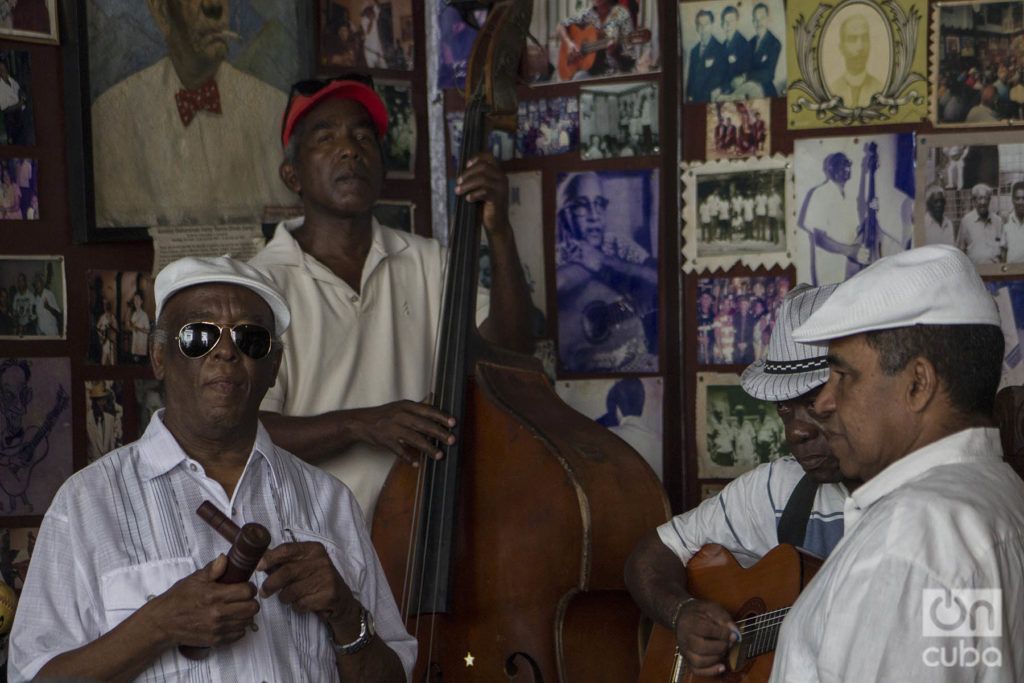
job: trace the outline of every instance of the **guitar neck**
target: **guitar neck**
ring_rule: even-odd
[[[606,49],[616,42],[613,38],[606,38],[584,43],[580,48],[580,54],[587,54]]]

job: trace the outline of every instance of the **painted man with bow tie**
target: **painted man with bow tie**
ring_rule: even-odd
[[[290,205],[293,199],[277,174],[280,157],[277,125],[286,102],[286,94],[227,63],[228,42],[238,36],[229,29],[229,0],[147,0],[153,19],[166,40],[168,54],[154,64],[131,75],[104,91],[91,105],[97,226],[176,225],[190,223],[259,222],[265,205]]]

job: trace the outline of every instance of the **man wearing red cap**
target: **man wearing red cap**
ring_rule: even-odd
[[[453,419],[422,402],[430,394],[435,340],[441,311],[445,249],[435,241],[384,227],[374,221],[371,210],[380,193],[384,175],[381,147],[388,126],[385,106],[371,86],[357,80],[298,83],[285,115],[282,137],[286,157],[279,172],[286,185],[303,199],[305,217],[282,222],[268,246],[251,261],[286,292],[295,321],[285,338],[284,358],[277,382],[262,402],[263,420],[277,443],[335,475],[352,489],[369,520],[395,455],[406,457],[415,452],[441,456],[433,441],[452,443]],[[485,338],[513,349],[529,350],[529,297],[508,219],[506,178],[490,154],[473,158],[457,181],[455,192],[470,201],[482,202],[482,220],[489,240],[492,269],[491,309],[493,313],[480,327]]]

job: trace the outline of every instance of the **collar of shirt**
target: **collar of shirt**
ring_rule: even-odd
[[[144,482],[164,474],[190,459],[175,438],[163,423],[162,418],[166,409],[162,408],[153,415],[145,432],[139,442],[139,447],[142,458],[139,469],[140,475]],[[267,462],[276,479],[278,473],[277,462],[278,455],[268,433],[259,422],[256,437],[249,459],[251,461],[254,455],[262,456]]]
[[[921,477],[931,469],[950,464],[967,464],[989,460],[998,460],[1002,458],[1002,449],[998,428],[969,428],[948,436],[927,445],[894,462],[873,478],[852,492],[845,505],[846,535],[852,530],[858,520],[870,506],[902,486]]]
[[[274,236],[259,256],[263,265],[282,265],[305,269],[311,277],[336,285],[345,283],[326,266],[309,254],[303,251],[291,233],[304,225],[304,216],[283,221],[277,226]],[[409,242],[400,231],[383,228],[374,217],[372,221],[372,230],[371,247],[364,265],[361,284],[364,284],[377,265],[386,258],[397,254],[408,248]]]

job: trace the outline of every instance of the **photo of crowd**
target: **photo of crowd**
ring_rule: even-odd
[[[936,42],[934,49],[939,58],[934,65],[933,81],[934,85],[933,120],[937,125],[990,124],[1013,120],[1024,120],[1024,6],[1017,2],[978,3],[944,4],[938,8],[938,30],[933,38]]]
[[[523,100],[519,102],[518,127],[516,138],[516,157],[523,158],[563,154],[577,147],[579,140],[579,106],[576,98],[564,97],[534,100]]]
[[[765,276],[759,277],[699,278],[697,288],[697,363],[704,366],[711,365],[749,364],[764,357],[774,325],[778,308],[793,284],[788,276]]]
[[[739,384],[739,375],[715,373],[698,373],[698,411],[697,420],[698,475],[702,478],[716,478],[735,477],[761,464],[773,461],[789,453],[784,436],[785,430],[781,419],[772,404],[758,400],[748,395]]]
[[[658,133],[658,86],[653,83],[630,83],[632,84],[598,86],[582,88],[580,95],[581,157],[588,160],[657,154],[659,150]]]

